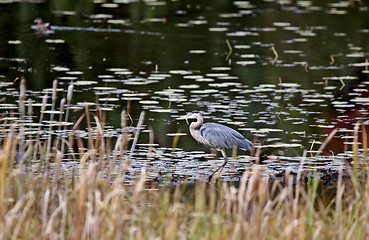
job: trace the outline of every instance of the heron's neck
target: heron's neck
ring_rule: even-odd
[[[190,125],[190,128],[193,129],[199,129],[203,124],[203,119],[198,118],[196,122],[192,122]]]

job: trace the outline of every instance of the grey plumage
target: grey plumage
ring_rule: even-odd
[[[233,148],[235,143],[238,149],[239,148],[245,151],[251,151],[253,148],[253,144],[237,131],[229,127],[220,124],[214,123],[206,123],[201,126],[199,130],[201,135],[208,141],[211,146],[218,148]]]
[[[223,168],[226,164],[228,160],[226,154],[224,150],[226,148],[231,148],[236,147],[241,149],[245,151],[252,151],[254,147],[252,143],[241,134],[237,131],[229,127],[216,123],[203,123],[203,117],[201,113],[197,111],[195,111],[187,115],[178,119],[178,120],[185,119],[197,119],[197,121],[191,123],[189,128],[191,134],[194,139],[203,144],[212,147],[216,148],[220,150],[225,160],[224,164],[211,174],[210,178],[219,170]]]

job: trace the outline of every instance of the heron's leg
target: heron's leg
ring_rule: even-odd
[[[224,162],[223,164],[210,175],[208,180],[210,181],[215,173],[219,172],[217,171],[222,171],[223,167],[224,168],[228,161],[228,159],[226,155],[226,153],[224,149],[220,149],[225,161]]]

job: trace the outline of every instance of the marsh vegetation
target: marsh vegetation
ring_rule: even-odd
[[[0,165],[0,238],[7,239],[362,239],[368,238],[369,194],[368,161],[369,89],[369,50],[368,2],[355,0],[334,2],[273,0],[269,1],[156,1],[52,1],[0,1]],[[208,182],[208,176],[224,162],[222,157],[198,144],[188,135],[188,126],[174,119],[194,110],[203,111],[205,122],[215,122],[232,127],[254,143],[256,149],[250,154],[232,149],[228,151],[229,161],[219,177]]]
[[[266,173],[266,167],[257,164],[243,172],[241,179],[237,182],[199,180],[193,183],[166,178],[160,181],[149,180],[150,162],[152,150],[147,150],[147,165],[136,175],[131,166],[132,154],[134,150],[135,138],[141,129],[142,119],[130,137],[124,123],[119,137],[114,141],[109,137],[104,137],[104,113],[90,115],[87,110],[83,118],[89,126],[95,126],[97,132],[91,133],[85,141],[73,130],[63,138],[58,136],[35,139],[28,139],[23,124],[10,119],[4,121],[0,131],[3,138],[0,156],[1,162],[0,208],[1,234],[2,239],[178,239],[222,239],[226,238],[239,239],[329,239],[336,238],[365,239],[367,235],[369,191],[368,175],[364,167],[358,168],[359,151],[354,154],[354,164],[339,165],[335,184],[324,185],[321,180],[327,173],[320,175],[318,168],[306,176],[303,158],[296,175],[291,168],[286,168],[282,176],[271,180]],[[72,145],[77,143],[78,149],[74,160],[80,163],[69,166],[68,161],[62,160],[61,141],[65,141],[68,151],[73,151]],[[354,149],[358,149],[359,142],[354,142]],[[124,111],[121,119],[125,121],[126,114]],[[51,151],[46,151],[49,145],[51,140]],[[71,129],[77,129],[77,122]]]

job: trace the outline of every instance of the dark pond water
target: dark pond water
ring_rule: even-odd
[[[287,166],[298,167],[303,153],[307,149],[306,163],[319,166],[338,165],[333,160],[351,160],[354,125],[359,119],[364,127],[368,125],[369,45],[369,4],[365,1],[266,1],[132,1],[128,0],[104,1],[37,1],[24,2],[0,1],[0,111],[6,114],[17,108],[20,78],[25,77],[27,85],[27,98],[32,98],[36,123],[42,97],[47,91],[50,96],[53,80],[58,80],[58,102],[65,96],[69,84],[73,83],[75,87],[72,103],[76,109],[87,104],[93,113],[98,98],[107,115],[106,135],[116,137],[119,133],[121,111],[129,105],[134,127],[142,110],[146,111],[145,126],[152,127],[156,144],[150,174],[154,177],[161,173],[165,175],[180,174],[194,179],[209,173],[223,161],[206,161],[214,158],[210,151],[197,143],[188,135],[181,136],[177,144],[172,145],[177,132],[188,133],[188,127],[185,122],[175,121],[177,117],[194,110],[204,111],[205,120],[221,123],[237,129],[261,148],[261,155],[268,172],[283,169]],[[224,174],[224,180],[236,178],[255,160],[240,151],[239,160],[232,160]],[[138,171],[147,163],[148,130],[140,135],[139,143],[132,166]],[[339,130],[321,155],[337,156],[312,158],[323,142],[335,128]],[[34,23],[35,18],[41,18],[51,26],[47,29]],[[72,113],[70,121],[74,122],[81,116],[82,111]],[[82,127],[79,135],[85,135]]]

